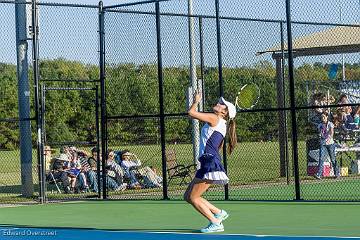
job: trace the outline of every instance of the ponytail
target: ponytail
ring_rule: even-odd
[[[230,119],[229,121],[228,128],[229,136],[228,153],[231,155],[233,151],[234,150],[237,143],[236,127],[236,123],[235,123],[234,119]]]

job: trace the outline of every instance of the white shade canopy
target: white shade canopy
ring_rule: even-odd
[[[334,54],[349,53],[360,52],[360,25],[358,26],[341,26],[333,27],[323,31],[312,33],[312,34],[300,37],[293,40],[293,49],[294,57],[302,56],[321,55]],[[277,44],[277,45],[267,50],[257,53],[257,55],[268,53],[273,53],[275,57],[281,54],[281,44]],[[285,54],[287,51],[287,43],[284,43],[284,48]]]

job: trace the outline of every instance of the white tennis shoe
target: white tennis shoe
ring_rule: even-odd
[[[224,231],[224,227],[222,223],[221,222],[219,223],[214,223],[210,222],[208,226],[204,228],[201,229],[200,232],[205,233],[222,232]]]
[[[225,210],[221,210],[220,213],[216,214],[214,214],[214,217],[219,220],[222,221],[226,220],[229,216],[229,215]]]

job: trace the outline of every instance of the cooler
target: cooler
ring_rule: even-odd
[[[314,176],[318,171],[318,162],[308,162],[307,169],[307,174],[310,176]],[[323,176],[325,177],[334,176],[334,174],[332,170],[331,163],[329,162],[324,162],[322,177]]]

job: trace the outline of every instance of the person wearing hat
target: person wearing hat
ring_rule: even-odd
[[[130,151],[126,149],[121,152],[121,159],[120,166],[123,168],[125,177],[127,177],[130,181],[130,188],[139,189],[141,188],[141,186],[136,176],[136,171],[134,171],[134,169],[141,166],[141,162],[140,160],[136,158],[132,158],[132,156],[136,156],[130,152]]]
[[[119,153],[121,159],[119,160],[120,165],[124,170],[125,176],[129,179],[130,183],[130,188],[139,189],[143,187],[146,188],[153,188],[162,187],[162,178],[156,175],[156,169],[152,167],[146,166],[142,166],[142,164],[135,154],[130,152],[130,151],[126,149]],[[138,181],[141,180],[142,184]]]
[[[198,112],[197,108],[201,98],[200,94],[196,93],[194,98],[194,102],[190,108],[188,113],[191,118],[199,120],[205,123],[201,130],[199,155],[200,169],[198,169],[194,178],[188,187],[184,195],[184,199],[189,203],[200,213],[210,221],[208,226],[199,230],[204,233],[219,232],[225,231],[222,223],[229,215],[227,212],[216,207],[203,198],[202,195],[212,184],[217,184],[224,185],[228,183],[229,179],[221,162],[221,157],[218,151],[221,149],[224,142],[227,131],[229,132],[229,139],[228,150],[230,155],[235,147],[237,140],[235,129],[236,127],[234,119],[236,115],[236,107],[231,103],[226,101],[222,96],[213,108],[213,113],[208,113]]]
[[[66,162],[70,161],[69,160],[67,154],[63,153],[62,152],[59,156],[54,158],[54,161],[52,165],[52,170],[49,174],[47,178],[48,180],[52,180],[51,174],[52,174],[54,179],[62,182],[63,184],[64,192],[67,193],[71,193],[70,188],[69,174],[66,172],[64,167]]]

